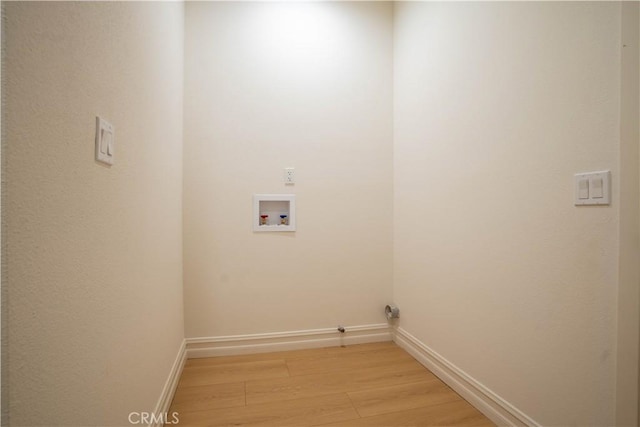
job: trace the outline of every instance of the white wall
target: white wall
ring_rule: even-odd
[[[11,425],[126,425],[129,411],[153,411],[183,339],[181,220],[182,158],[183,5],[176,3],[28,3],[10,2],[6,4],[5,27],[3,129],[6,133],[5,153],[6,198],[3,208],[6,231],[9,327],[9,376],[9,420]],[[95,115],[109,119],[116,129],[115,163],[110,169],[94,162]]]
[[[621,97],[620,87],[633,87],[637,68],[621,66],[621,6],[617,3],[396,3],[334,2],[310,3],[187,3],[183,22],[183,6],[169,3],[6,3],[3,129],[5,133],[3,287],[8,283],[9,351],[3,383],[9,383],[8,407],[11,425],[89,424],[124,425],[129,411],[152,411],[183,337],[181,279],[184,256],[184,301],[187,337],[276,332],[384,322],[382,308],[393,296],[402,309],[401,327],[543,425],[609,425],[632,418],[627,391],[636,392],[624,369],[638,360],[625,349],[634,349],[637,290],[632,217],[639,207],[632,156],[638,149],[633,132],[633,99]],[[295,234],[251,232],[251,194],[291,192],[298,196],[298,230]],[[577,208],[572,205],[574,173],[607,168],[613,172],[613,205],[605,208]],[[93,162],[94,116],[102,115],[116,125],[116,164],[110,169]],[[282,184],[282,168],[295,166],[298,181],[292,188]],[[181,141],[185,138],[184,169]]]
[[[394,194],[394,298],[402,310],[401,327],[542,425],[615,425],[616,314],[618,285],[620,113],[620,3],[425,3],[401,2],[395,7],[394,82],[395,109]],[[613,203],[608,207],[574,207],[573,202],[573,173],[610,168],[613,178]]]
[[[383,308],[391,296],[392,254],[392,6],[388,3],[268,3],[194,2],[186,4],[184,216],[185,318],[187,338],[303,330],[384,322]],[[293,233],[253,233],[251,216],[253,193],[295,193],[297,197],[297,231]],[[291,187],[283,185],[284,167],[296,167],[297,183]]]

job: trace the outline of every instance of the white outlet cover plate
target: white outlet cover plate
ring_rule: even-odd
[[[288,185],[292,185],[295,184],[295,168],[290,167],[284,169],[284,183]]]

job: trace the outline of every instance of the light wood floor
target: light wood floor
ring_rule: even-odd
[[[187,360],[170,411],[179,413],[179,426],[240,426],[244,425],[269,426],[493,426],[490,421],[403,350],[390,342],[285,352]]]

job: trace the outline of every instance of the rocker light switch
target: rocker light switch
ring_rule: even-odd
[[[583,178],[578,181],[578,198],[581,199],[588,199],[589,197],[589,181],[587,178]]]
[[[113,165],[114,143],[114,126],[105,120],[97,116],[96,119],[95,153],[96,161],[109,165]]]
[[[603,196],[603,180],[601,177],[597,177],[590,180],[591,186],[591,197],[594,198],[602,198]]]

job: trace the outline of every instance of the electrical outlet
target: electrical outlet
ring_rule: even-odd
[[[291,184],[291,185],[295,183],[295,169],[293,168],[285,168],[284,171],[284,183],[287,184]]]

